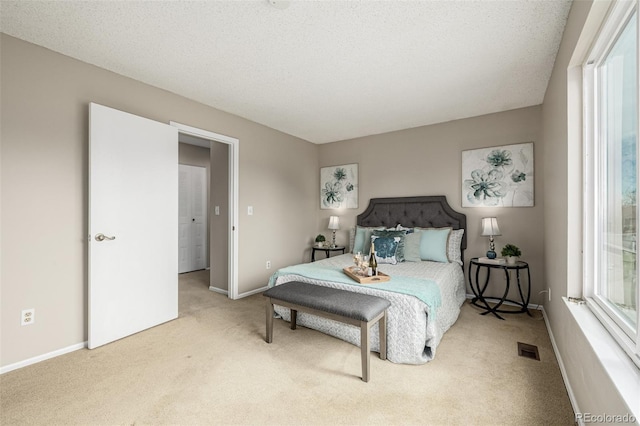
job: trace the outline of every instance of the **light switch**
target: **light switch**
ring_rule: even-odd
[[[219,206],[215,206],[215,215],[220,215],[220,210]]]
[[[253,215],[253,206],[248,206],[248,215]]]

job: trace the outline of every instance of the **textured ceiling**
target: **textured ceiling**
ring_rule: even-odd
[[[463,1],[292,1],[286,9],[275,8],[267,1],[32,1],[0,1],[0,31],[10,35],[254,121],[315,143],[330,142],[540,104],[542,102],[571,3],[559,0]]]

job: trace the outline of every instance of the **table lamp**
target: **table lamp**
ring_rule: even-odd
[[[489,246],[489,250],[486,254],[487,258],[492,259],[496,258],[495,246],[494,241],[494,236],[500,236],[501,234],[497,222],[497,218],[494,217],[490,218],[482,218],[482,236],[489,236],[490,245]]]
[[[337,216],[331,216],[329,220],[329,222],[328,229],[332,230],[332,241],[331,248],[336,248],[335,238],[336,236],[336,230],[339,229],[339,217]]]

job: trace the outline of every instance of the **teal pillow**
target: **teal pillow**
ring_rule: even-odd
[[[370,252],[371,237],[374,230],[384,230],[384,227],[364,227],[358,226],[356,227],[354,243],[352,252],[357,253],[359,252],[363,254],[369,256]]]
[[[422,260],[432,261],[445,263],[449,262],[447,255],[447,248],[448,238],[452,228],[415,228],[415,231],[421,233],[420,248],[420,256]]]
[[[422,232],[414,232],[406,234],[404,242],[404,260],[408,262],[418,262],[422,261],[420,254],[420,245],[422,236]]]
[[[397,251],[401,238],[400,236],[392,237],[383,237],[374,235],[371,237],[374,245],[375,253],[375,257],[378,264],[397,264],[399,260],[397,258]]]
[[[404,241],[407,234],[404,230],[400,231],[396,230],[373,230],[373,236],[384,237],[399,237],[401,238],[399,242],[397,250],[396,255],[398,262],[403,262],[405,259],[404,249],[405,245]]]

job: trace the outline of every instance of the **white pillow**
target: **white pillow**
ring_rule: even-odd
[[[463,264],[461,257],[461,245],[464,233],[464,229],[459,229],[450,231],[447,250],[447,255],[450,262],[456,262],[462,266]]]

